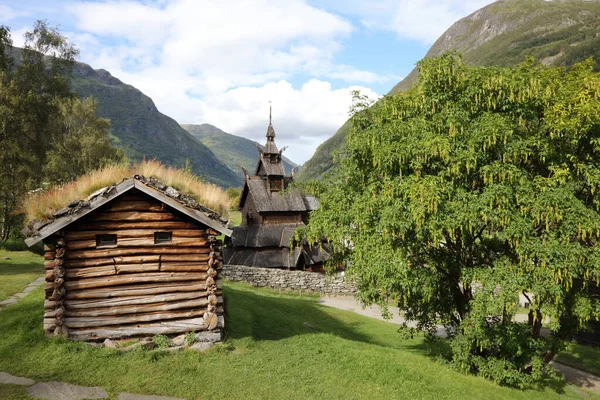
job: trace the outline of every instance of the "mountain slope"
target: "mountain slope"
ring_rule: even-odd
[[[513,66],[525,60],[526,56],[530,55],[545,65],[569,66],[593,56],[595,60],[595,69],[600,71],[600,0],[500,0],[481,9],[453,24],[434,44],[425,57],[433,57],[449,50],[460,51],[466,64],[488,66]],[[314,179],[319,177],[333,165],[331,151],[343,147],[350,125],[347,121],[334,135],[319,147],[313,157],[305,163],[298,177],[301,180]],[[415,68],[407,77],[392,88],[390,94],[409,89],[417,80],[418,74]]]
[[[258,152],[256,148],[257,144],[262,148],[264,147],[257,143],[248,139],[227,133],[212,125],[208,124],[195,125],[193,124],[182,124],[181,126],[193,136],[207,147],[226,165],[242,178],[243,173],[239,166],[246,168],[250,173],[254,173],[258,159]],[[289,175],[296,164],[283,156],[283,162],[286,173]]]
[[[168,165],[181,166],[189,159],[194,173],[211,182],[224,186],[240,186],[243,180],[216,157],[207,147],[195,139],[173,119],[159,112],[152,100],[133,86],[125,84],[105,70],[94,70],[88,64],[77,63],[71,79],[71,85],[80,97],[94,96],[98,101],[97,114],[111,120],[111,134],[115,145],[124,149],[129,157],[134,160],[149,159],[156,159]]]

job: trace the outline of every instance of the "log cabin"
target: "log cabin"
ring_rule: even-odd
[[[319,206],[318,200],[314,197],[301,194],[297,189],[286,190],[293,181],[293,176],[286,176],[282,160],[282,150],[278,150],[275,141],[275,133],[270,115],[266,136],[267,140],[263,149],[257,146],[259,157],[254,175],[250,176],[244,169],[245,181],[238,208],[242,217],[241,225],[233,228],[233,233],[224,250],[224,260],[227,265],[238,265],[271,268],[297,269],[321,272],[328,255],[325,249],[301,244],[290,246],[290,240],[298,227],[308,224],[310,212]]]
[[[223,265],[220,253],[221,242],[216,236],[232,234],[229,222],[189,197],[155,179],[136,175],[119,183],[97,191],[85,200],[73,202],[53,214],[54,219],[43,222],[31,222],[24,231],[28,246],[43,240],[46,278],[43,327],[46,334],[57,335],[80,340],[96,340],[208,331],[219,334],[224,327],[223,302],[219,272]]]

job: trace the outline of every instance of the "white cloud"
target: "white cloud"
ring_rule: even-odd
[[[0,4],[0,24],[4,24],[16,18],[29,15],[29,12],[20,11],[10,7],[9,6]]]
[[[351,86],[334,90],[326,78],[364,84],[397,81],[398,77],[391,75],[383,76],[347,65],[336,64],[335,55],[343,49],[343,43],[354,29],[349,21],[340,16],[309,5],[303,0],[289,0],[282,2],[263,0],[251,1],[183,0],[155,3],[139,3],[127,0],[70,4],[67,9],[75,18],[79,33],[72,38],[81,50],[83,60],[96,68],[104,68],[123,81],[136,87],[152,98],[160,111],[183,123],[210,123],[228,132],[262,142],[268,122],[268,102],[273,101],[278,146],[289,145],[288,156],[297,162],[304,162],[313,154],[316,147],[335,132],[347,118],[351,100],[350,89],[359,89],[374,98],[378,95],[368,88]],[[305,76],[298,86],[298,76]]]
[[[332,9],[345,14],[359,17],[362,25],[369,30],[386,30],[395,32],[400,38],[416,40],[426,44],[431,44],[456,21],[491,3],[495,0],[372,0],[368,2],[357,0],[323,0],[323,3]]]

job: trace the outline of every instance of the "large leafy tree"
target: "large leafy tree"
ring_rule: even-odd
[[[18,208],[23,197],[30,190],[39,188],[42,182],[64,182],[92,169],[100,167],[108,161],[121,158],[120,154],[110,147],[108,121],[99,119],[95,115],[95,105],[92,100],[78,101],[71,90],[68,79],[74,65],[78,51],[60,32],[43,21],[37,21],[31,31],[25,34],[25,43],[22,49],[13,48],[9,28],[0,25],[0,240],[5,240],[20,227]]]
[[[384,304],[392,296],[406,312],[405,317],[426,331],[438,324],[450,326],[454,361],[459,368],[493,378],[504,384],[521,386],[539,377],[565,334],[600,314],[598,305],[586,289],[600,280],[600,212],[600,74],[593,72],[591,61],[576,65],[570,71],[536,65],[530,60],[515,68],[466,67],[457,55],[452,53],[419,62],[419,83],[408,92],[385,97],[369,108],[360,100],[345,150],[334,174],[316,188],[322,207],[313,213],[305,235],[316,244],[326,235],[334,250],[334,263],[344,262],[360,289],[358,295],[363,302]],[[527,323],[513,322],[521,292],[529,296],[532,305]],[[542,326],[556,334],[551,338],[542,337]]]
[[[27,191],[38,186],[42,178],[42,170],[45,163],[45,155],[55,133],[57,109],[57,105],[60,100],[72,96],[67,80],[67,76],[74,64],[77,51],[56,29],[50,27],[43,21],[37,21],[32,31],[25,33],[25,43],[22,49],[13,49],[9,27],[0,26],[0,166],[0,205],[1,211],[0,240],[6,240],[12,231],[18,227],[18,217],[16,210],[22,198]]]
[[[105,166],[109,164],[121,162],[125,159],[123,151],[112,146],[109,139],[110,121],[96,116],[96,109],[97,101],[91,97],[84,99],[64,99],[58,105],[58,131],[54,136],[50,149],[47,153],[47,163],[45,167],[45,174],[49,182],[62,183],[74,180],[85,173]]]

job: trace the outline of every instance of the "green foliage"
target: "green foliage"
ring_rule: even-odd
[[[0,249],[8,251],[27,251],[31,252],[35,254],[43,255],[44,251],[43,247],[43,243],[40,242],[35,245],[31,247],[27,246],[24,241],[20,236],[16,238],[11,238],[5,241],[0,241]]]
[[[354,115],[344,157],[335,173],[320,188],[321,208],[311,214],[311,223],[303,233],[315,244],[325,235],[334,247],[333,263],[347,262],[347,273],[358,281],[360,300],[385,306],[386,297],[397,298],[408,320],[416,321],[420,329],[431,330],[438,324],[449,325],[463,342],[457,349],[500,347],[483,353],[471,351],[469,370],[489,376],[508,363],[515,368],[507,377],[493,376],[499,382],[520,386],[528,381],[510,374],[527,374],[537,379],[542,371],[534,361],[544,357],[549,360],[559,347],[540,340],[540,330],[546,318],[551,319],[547,327],[562,336],[600,315],[598,303],[589,297],[586,286],[600,280],[600,247],[595,245],[600,233],[600,173],[600,74],[593,72],[591,61],[576,65],[570,70],[538,66],[531,60],[515,68],[468,67],[453,53],[419,62],[420,83],[407,92],[387,97]],[[523,291],[531,294],[530,327],[518,328],[512,319],[518,307],[518,295]],[[528,362],[503,358],[517,347]],[[526,330],[532,343],[524,344]],[[488,327],[476,332],[471,329]]]
[[[226,193],[228,196],[232,201],[232,205],[231,209],[233,210],[237,210],[238,209],[241,192],[241,188],[231,187],[226,190]]]
[[[0,27],[0,149],[0,166],[0,240],[6,240],[19,223],[20,217],[15,211],[26,191],[39,187],[42,177],[42,170],[46,160],[46,152],[56,133],[58,106],[59,100],[72,97],[65,76],[74,65],[74,58],[78,52],[54,28],[50,27],[43,21],[36,21],[33,31],[25,33],[25,45],[21,52],[18,66],[13,57],[13,50],[9,27]]]
[[[108,165],[123,162],[125,158],[123,151],[112,146],[109,139],[110,121],[96,116],[96,109],[97,101],[89,97],[83,100],[77,99],[65,99],[58,104],[59,131],[55,136],[50,149],[46,154],[47,160],[45,171],[48,181],[55,183],[62,183],[74,180],[78,177],[93,170],[100,169]]]
[[[196,333],[192,331],[186,334],[186,345],[189,346],[193,345],[196,339]]]
[[[489,66],[515,66],[520,63],[529,55],[547,65],[562,66],[568,67],[592,57],[595,71],[600,71],[600,36],[596,34],[600,29],[600,3],[589,1],[508,0],[494,3],[480,10],[476,14],[457,21],[444,36],[444,40],[438,40],[427,53],[427,57],[437,56],[448,50],[456,50],[463,53],[464,60],[468,65]],[[343,148],[350,126],[349,120],[332,137],[319,146],[316,152],[304,165],[298,177],[303,180],[317,179],[334,165],[333,156],[334,152]],[[390,94],[409,89],[419,79],[416,68],[390,90]]]
[[[170,341],[168,337],[164,335],[156,335],[152,337],[152,341],[156,347],[160,349],[167,348],[169,347]]]

